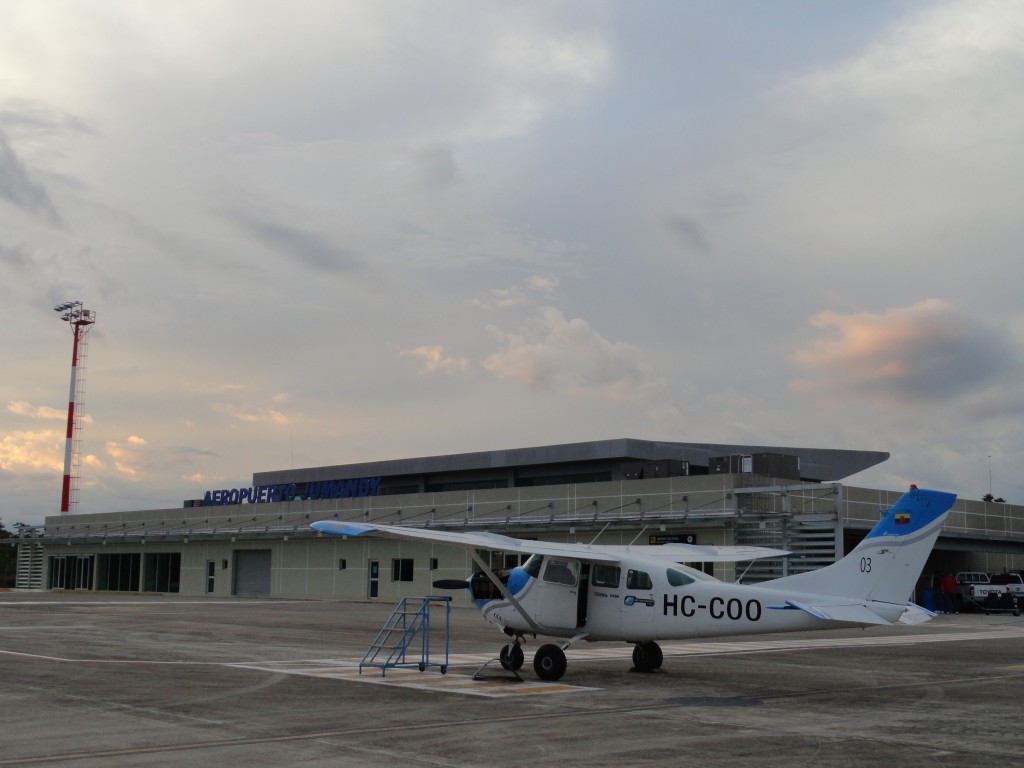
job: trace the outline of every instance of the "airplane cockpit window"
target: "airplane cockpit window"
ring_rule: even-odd
[[[548,558],[544,572],[544,581],[564,585],[573,586],[577,583],[577,579],[579,564],[575,561],[571,561],[553,558]]]
[[[543,556],[536,554],[532,554],[522,566],[525,572],[530,576],[534,578],[539,578],[541,566],[543,560]]]
[[[620,577],[620,568],[617,566],[593,564],[591,574],[591,582],[594,587],[618,588]]]
[[[653,589],[653,584],[650,575],[646,572],[629,569],[627,573],[626,585],[626,589],[647,590]]]
[[[667,578],[670,585],[674,587],[682,586],[693,583],[696,579],[674,568],[667,568]]]

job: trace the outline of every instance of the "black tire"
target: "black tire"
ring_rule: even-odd
[[[547,644],[540,647],[535,654],[534,663],[534,668],[538,677],[546,681],[558,681],[564,674],[567,667],[567,661],[564,653],[561,648],[553,644]]]
[[[509,644],[502,647],[499,656],[499,660],[503,668],[508,670],[517,671],[523,666],[525,658],[523,650],[521,646],[517,644]]]
[[[645,672],[652,672],[662,666],[663,660],[663,653],[659,645],[654,642],[647,642],[645,643],[637,643],[633,652],[633,662],[634,666],[638,671]]]

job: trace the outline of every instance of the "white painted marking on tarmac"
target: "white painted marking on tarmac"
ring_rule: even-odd
[[[944,642],[962,642],[991,639],[1006,639],[1010,637],[1024,637],[1024,627],[983,631],[949,632],[945,633],[902,635],[883,637],[869,635],[863,637],[837,638],[778,639],[758,641],[738,641],[698,642],[682,644],[667,644],[662,647],[665,656],[679,657],[724,654],[741,654],[775,652],[791,650],[812,650],[820,648],[899,646]]]
[[[199,607],[209,605],[254,606],[300,603],[305,601],[279,599],[264,599],[248,601],[244,600],[214,600],[210,599],[196,600],[170,600],[164,599],[155,594],[152,599],[134,600],[98,600],[84,599],[76,600],[72,599],[64,600],[5,600],[0,597],[0,607],[43,606],[50,607],[55,609],[66,606],[149,606],[154,607],[186,605],[192,607]]]
[[[316,659],[234,663],[226,666],[270,672],[388,685],[404,689],[448,692],[490,697],[503,697],[600,690],[596,688],[532,680],[500,679],[503,671],[497,668],[484,679],[476,680],[471,675],[451,672],[453,667],[475,670],[494,657],[488,654],[449,654],[447,675],[441,675],[436,664],[421,672],[414,667],[390,667],[383,676],[378,667],[365,667],[360,675],[357,659]],[[959,642],[1024,636],[1024,627],[997,630],[905,635],[882,637],[775,639],[770,640],[667,643],[662,645],[665,658],[681,658],[714,655],[751,654],[847,647],[901,646],[940,642]],[[631,665],[632,646],[624,643],[602,645],[586,645],[565,651],[569,663],[584,661],[614,661]]]
[[[510,674],[506,680],[496,676],[478,680],[467,674],[453,673],[450,668],[454,665],[478,668],[492,657],[482,654],[451,654],[449,658],[448,673],[443,676],[436,667],[429,667],[421,673],[417,668],[398,667],[388,668],[384,675],[379,668],[365,666],[361,674],[358,660],[345,659],[306,660],[291,662],[268,662],[232,664],[228,666],[262,671],[392,686],[400,689],[455,693],[493,698],[589,691],[599,689],[553,682],[514,679]]]

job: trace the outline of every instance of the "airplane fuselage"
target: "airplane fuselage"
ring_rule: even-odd
[[[685,566],[655,567],[648,561],[624,561],[615,565],[589,564],[565,558],[545,557],[539,567],[512,569],[507,584],[515,599],[480,599],[476,601],[486,619],[497,626],[519,632],[564,637],[584,636],[588,640],[615,640],[635,642],[821,629],[823,620],[791,606],[793,591],[782,593],[765,586],[733,584],[718,581]],[[892,622],[904,611],[904,606],[870,602],[872,610]],[[808,599],[821,600],[821,595],[808,595]],[[841,625],[848,626],[857,622],[843,621]]]
[[[539,646],[534,656],[534,669],[543,680],[559,680],[567,668],[564,650],[579,640],[633,642],[633,668],[649,673],[661,667],[664,658],[658,640],[769,633],[927,621],[935,614],[910,602],[910,595],[955,499],[955,494],[910,487],[891,508],[880,510],[880,519],[861,542],[841,560],[818,570],[792,574],[757,585],[727,584],[678,563],[682,560],[729,562],[783,556],[786,551],[747,547],[699,547],[695,545],[602,545],[521,540],[488,532],[458,532],[354,522],[320,521],[311,525],[319,532],[344,536],[374,535],[449,543],[467,547],[480,570],[466,582],[455,580],[455,588],[467,587],[484,616],[513,639],[501,649],[498,659],[504,668],[515,671],[524,663],[523,641],[526,635],[547,635],[565,640]],[[523,565],[497,573],[487,565],[487,553],[531,554]],[[454,588],[444,579],[438,588]]]

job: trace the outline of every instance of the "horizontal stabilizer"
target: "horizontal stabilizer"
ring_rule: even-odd
[[[902,624],[911,625],[921,624],[930,620],[938,614],[913,603],[908,603],[904,612],[897,621]]]
[[[887,624],[891,623],[862,604],[834,605],[809,605],[790,600],[786,600],[785,606],[768,606],[775,609],[796,609],[801,610],[820,620],[848,622],[861,625],[872,624]]]

